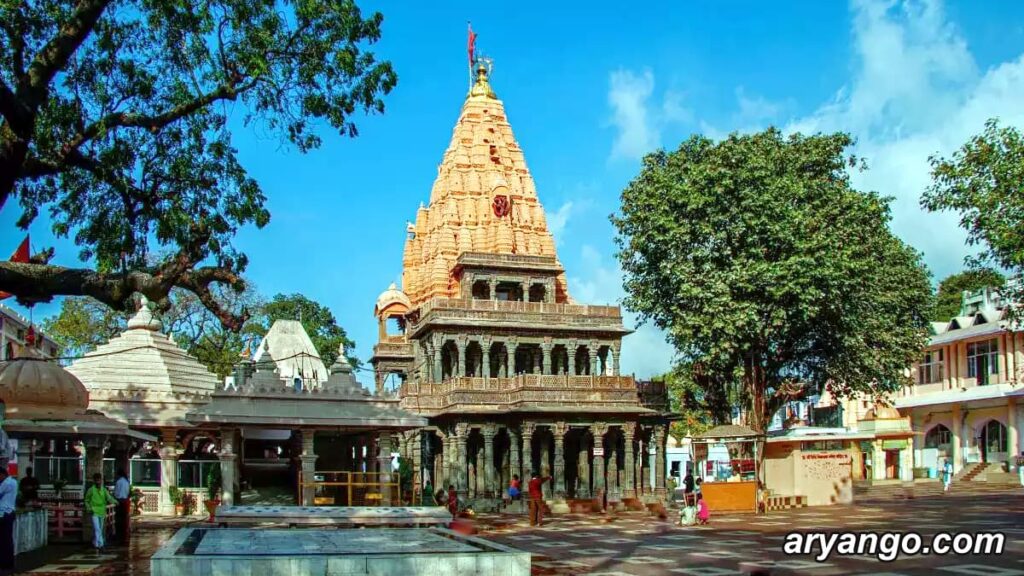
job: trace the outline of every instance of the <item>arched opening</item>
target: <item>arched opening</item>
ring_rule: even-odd
[[[465,350],[466,357],[465,364],[466,376],[475,377],[483,377],[483,365],[482,367],[483,355],[481,345],[476,341],[470,341]]]
[[[982,429],[979,445],[983,462],[999,462],[1005,460],[1007,456],[1007,429],[1002,423],[996,420],[989,420]]]
[[[948,448],[951,441],[951,431],[944,424],[938,424],[930,429],[926,434],[924,440],[924,444],[925,448]]]
[[[489,376],[503,378],[508,376],[506,368],[508,364],[508,353],[505,344],[500,342],[496,342],[491,345],[489,357]]]
[[[402,336],[405,332],[405,321],[403,316],[399,315],[393,315],[385,318],[385,334],[388,336]]]
[[[576,351],[575,358],[575,374],[580,375],[591,375],[591,365],[588,346],[583,345],[579,345]]]
[[[551,373],[557,375],[564,375],[569,373],[568,351],[565,345],[561,344],[557,344],[552,347],[551,358]]]
[[[546,288],[544,284],[536,283],[530,286],[529,291],[529,302],[544,302],[546,295]]]
[[[484,300],[490,299],[490,288],[488,280],[476,280],[472,286],[472,298]]]
[[[454,342],[449,340],[443,343],[441,357],[442,379],[452,378],[455,374],[458,364],[458,350]]]

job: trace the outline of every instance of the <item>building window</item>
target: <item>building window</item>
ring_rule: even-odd
[[[951,432],[947,427],[941,424],[938,424],[927,432],[924,443],[926,448],[938,448],[944,445],[949,445],[951,441]]]
[[[926,352],[918,370],[918,384],[929,384],[943,381],[944,375],[944,360],[943,349]]]
[[[984,385],[989,383],[989,376],[992,374],[998,374],[998,341],[994,339],[979,342],[969,343],[967,347],[967,357],[968,377],[977,378],[979,385]]]

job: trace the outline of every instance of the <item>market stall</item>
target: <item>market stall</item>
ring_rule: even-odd
[[[756,512],[758,507],[758,446],[764,441],[763,437],[747,427],[735,425],[722,425],[694,438],[692,442],[695,460],[698,464],[698,477],[701,481],[701,493],[711,512]]]

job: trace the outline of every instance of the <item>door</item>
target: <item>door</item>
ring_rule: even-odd
[[[982,429],[980,438],[979,443],[979,449],[981,457],[980,462],[988,462],[987,453],[989,437],[988,436],[988,426],[984,426]]]
[[[885,463],[886,471],[885,475],[886,479],[898,479],[898,474],[899,450],[885,450]]]

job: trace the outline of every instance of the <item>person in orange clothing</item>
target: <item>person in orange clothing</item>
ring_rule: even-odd
[[[534,471],[528,484],[528,492],[529,518],[531,526],[538,526],[542,525],[543,515],[543,500],[542,485],[546,482],[551,480],[551,476],[540,477],[536,471]]]

